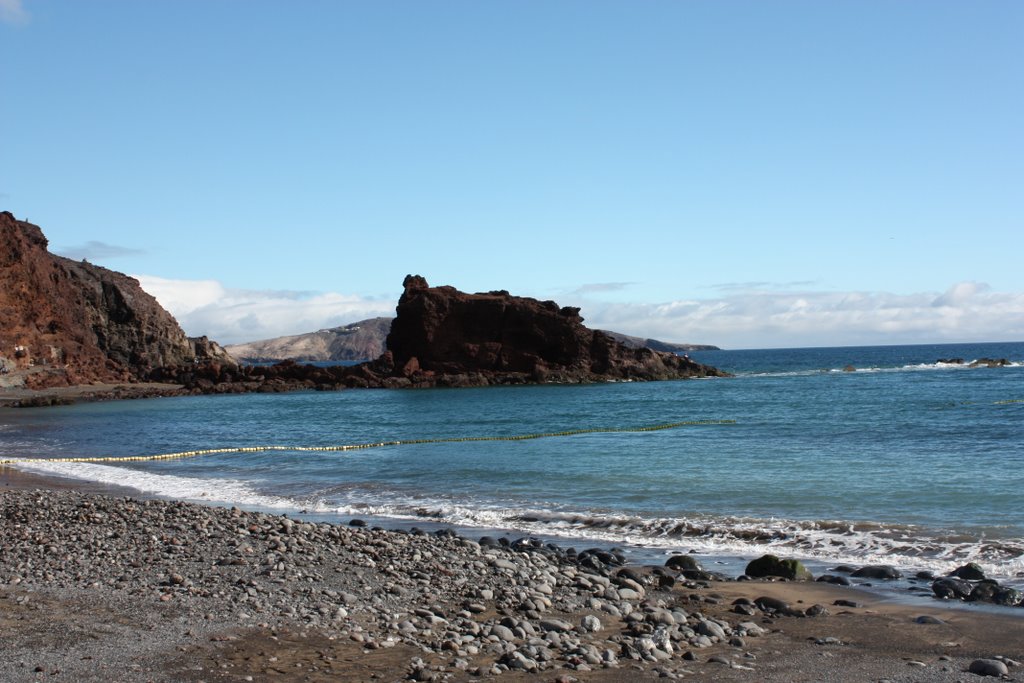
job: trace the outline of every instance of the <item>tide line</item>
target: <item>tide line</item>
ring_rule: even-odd
[[[358,444],[315,446],[295,446],[265,445],[203,449],[151,455],[125,456],[89,456],[40,459],[22,458],[10,458],[0,459],[0,465],[11,465],[38,462],[79,463],[105,463],[158,461],[189,458],[218,454],[236,454],[283,451],[314,452],[341,452],[406,445],[496,441],[521,441],[599,433],[632,433],[662,431],[687,426],[736,424],[736,420],[692,420],[644,426],[619,428],[614,427],[571,430],[553,432],[498,436],[480,436],[395,440]]]

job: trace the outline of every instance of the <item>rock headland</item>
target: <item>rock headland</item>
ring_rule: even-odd
[[[37,225],[17,220],[9,211],[0,213],[0,386],[36,389],[105,382],[136,382],[145,380],[153,369],[206,362],[233,366],[234,362],[217,344],[204,337],[188,338],[173,317],[131,277],[84,261],[79,262],[49,253],[47,239]]]
[[[377,317],[345,325],[302,334],[285,336],[236,344],[226,345],[225,350],[241,363],[271,363],[289,360],[300,362],[360,362],[378,358],[386,349],[385,343],[394,317]],[[681,354],[697,351],[719,350],[719,346],[672,343],[650,338],[635,337],[607,330],[599,331],[632,348],[646,347],[653,350]]]
[[[656,380],[717,376],[726,374],[670,353],[657,352],[647,348],[631,348],[603,332],[585,327],[578,308],[560,307],[554,302],[514,296],[503,290],[469,295],[447,286],[430,287],[423,277],[409,274],[403,282],[404,291],[387,342],[387,352],[374,364],[392,376],[406,377],[412,384],[436,382],[466,384]]]
[[[51,254],[41,228],[0,211],[0,402],[22,405],[45,405],[97,398],[192,393],[271,392],[302,389],[437,387],[468,387],[509,384],[663,380],[727,375],[672,353],[619,342],[610,334],[585,327],[577,309],[497,291],[469,295],[450,286],[432,287],[421,276],[407,275],[395,318],[370,321],[377,332],[387,328],[386,349],[373,360],[355,366],[317,367],[287,361],[269,366],[241,366],[221,346],[205,337],[189,338],[170,314],[130,276],[88,263]],[[347,328],[347,336],[363,338],[363,352],[373,351],[374,331]]]
[[[207,393],[246,391],[280,391],[294,389],[474,387],[542,383],[586,383],[620,381],[645,381],[728,376],[725,372],[670,353],[630,347],[604,333],[584,326],[578,308],[560,307],[554,302],[514,296],[505,291],[469,294],[449,286],[431,287],[422,276],[408,275],[386,343],[387,350],[375,360],[352,366],[318,367],[287,361],[270,366],[220,367],[214,365],[164,369],[155,379],[180,383]]]

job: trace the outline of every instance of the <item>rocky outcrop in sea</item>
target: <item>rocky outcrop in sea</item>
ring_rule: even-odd
[[[560,307],[554,302],[514,296],[505,291],[469,294],[448,286],[430,287],[422,276],[406,276],[403,293],[386,342],[387,349],[378,359],[353,366],[318,367],[287,361],[270,366],[235,368],[211,364],[200,367],[163,368],[153,378],[178,383],[201,392],[276,391],[295,389],[470,387],[546,383],[584,383],[618,381],[645,381],[728,376],[725,372],[672,353],[630,347],[602,332],[585,327],[578,308]]]
[[[188,338],[175,320],[134,278],[105,268],[51,254],[41,228],[0,211],[0,387],[25,391],[101,383],[157,382],[176,385],[151,389],[152,394],[272,392],[297,389],[386,388],[662,380],[726,375],[719,370],[693,362],[686,357],[619,342],[610,334],[585,327],[578,309],[498,291],[469,294],[448,286],[430,287],[422,276],[406,276],[404,290],[386,339],[386,350],[372,361],[349,367],[317,367],[288,361],[271,366],[240,366],[221,346],[205,337]],[[50,405],[53,396],[21,396],[19,405]],[[386,327],[387,319],[378,319],[377,328]]]

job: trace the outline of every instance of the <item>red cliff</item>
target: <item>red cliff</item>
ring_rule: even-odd
[[[47,250],[48,242],[38,226],[15,219],[10,212],[0,212],[0,372],[6,385],[39,388],[98,382],[119,382],[145,379],[151,369],[193,363],[197,354],[219,356],[223,351],[204,338],[190,341],[173,317],[133,278],[102,267],[57,256]]]

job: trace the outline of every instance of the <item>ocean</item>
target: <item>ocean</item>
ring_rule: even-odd
[[[922,570],[944,573],[971,560],[980,564],[989,576],[1009,585],[1024,587],[1024,343],[693,352],[694,360],[733,372],[736,377],[666,382],[415,390],[367,390],[183,397],[0,411],[0,458],[26,458],[15,467],[34,473],[133,488],[151,495],[294,514],[343,523],[357,517],[384,526],[452,527],[472,535],[535,536],[576,547],[620,546],[639,561],[662,562],[671,552],[695,552],[709,569],[738,575],[746,561],[766,552],[803,559],[817,574],[839,563],[892,565],[909,574]],[[57,457],[134,456],[247,446],[282,446],[284,450],[214,454],[173,460],[118,463],[55,463]],[[287,447],[356,445],[409,440],[436,440],[339,451],[295,451]],[[967,367],[979,358],[1008,358],[1006,367]],[[534,439],[482,440],[482,438],[552,434]],[[636,428],[684,423],[652,432]]]

